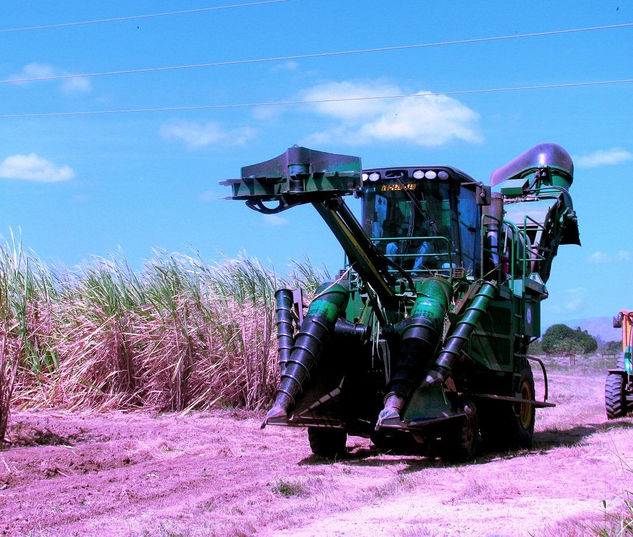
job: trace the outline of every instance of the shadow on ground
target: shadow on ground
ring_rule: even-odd
[[[333,459],[329,459],[312,455],[301,460],[298,465],[330,465],[336,463],[354,466],[364,466],[371,467],[405,465],[398,473],[407,473],[419,471],[429,468],[451,467],[466,464],[485,464],[494,460],[507,459],[534,454],[542,454],[552,449],[579,445],[588,437],[594,434],[614,430],[624,429],[629,430],[633,429],[633,420],[625,418],[622,419],[592,424],[580,425],[566,429],[558,429],[554,428],[535,433],[532,448],[528,449],[514,449],[503,451],[487,450],[484,446],[476,458],[472,461],[464,463],[457,463],[453,461],[443,461],[439,452],[429,455],[428,449],[387,449],[374,446],[368,447],[352,447],[344,457]]]
[[[631,419],[623,418],[621,419],[591,424],[580,425],[567,429],[560,429],[554,428],[535,433],[533,443],[535,450],[546,450],[559,447],[568,447],[580,444],[586,438],[597,433],[620,429],[633,429],[633,422]]]

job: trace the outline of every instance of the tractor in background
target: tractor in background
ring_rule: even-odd
[[[548,295],[546,284],[560,244],[580,244],[577,221],[569,191],[573,178],[573,163],[567,151],[555,144],[539,144],[492,173],[489,186],[453,167],[442,165],[397,166],[363,169],[358,157],[316,151],[295,145],[276,158],[242,168],[240,178],[221,182],[232,190],[230,199],[245,201],[249,208],[264,214],[274,214],[310,202],[340,243],[346,255],[346,264],[335,279],[320,286],[306,311],[297,290],[279,289],[276,294],[280,382],[276,397],[263,425],[306,427],[312,451],[319,456],[336,457],[345,453],[347,435],[370,437],[377,446],[415,445],[439,448],[442,457],[454,460],[472,460],[482,439],[490,448],[527,447],[532,441],[536,408],[554,406],[547,401],[547,378],[542,362],[527,353],[528,344],[540,336],[540,304]],[[543,368],[545,389],[542,400],[536,398],[531,362]],[[360,223],[343,199],[348,194],[361,201]]]
[[[622,310],[613,318],[613,328],[622,328],[622,351],[618,359],[617,368],[609,370],[605,384],[605,404],[606,414],[608,419],[614,419],[625,416],[629,412],[633,410],[633,378],[632,355],[633,333],[633,312]]]

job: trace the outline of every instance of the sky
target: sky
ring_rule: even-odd
[[[335,272],[344,262],[340,247],[311,207],[300,207],[274,216],[263,216],[223,197],[229,194],[217,182],[239,176],[241,167],[277,156],[295,143],[319,150],[360,156],[365,168],[404,165],[451,165],[487,184],[491,172],[538,143],[553,142],[564,146],[575,161],[575,180],[570,190],[578,217],[582,246],[561,246],[548,285],[550,296],[543,304],[543,325],[614,314],[621,309],[633,309],[632,287],[633,247],[628,241],[633,189],[633,83],[599,83],[633,79],[633,26],[590,30],[582,29],[633,23],[633,0],[434,1],[232,0],[101,2],[35,0],[4,3],[0,25],[0,238],[9,239],[12,231],[45,262],[72,268],[98,256],[106,258],[121,252],[139,270],[156,250],[200,255],[210,264],[245,253],[284,273],[292,260],[306,260]],[[402,94],[403,98],[319,103],[314,101]]]

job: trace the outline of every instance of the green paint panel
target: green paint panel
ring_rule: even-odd
[[[347,303],[349,293],[347,289],[341,285],[336,284],[326,283],[321,286],[317,291],[317,298],[311,304],[305,317],[321,316],[325,316],[328,321],[334,323]]]
[[[496,300],[491,303],[487,311],[482,315],[477,327],[469,344],[469,354],[477,361],[494,371],[508,371],[512,369],[513,363],[513,345],[515,333],[518,327],[513,326],[514,311],[513,302],[520,304],[518,300],[511,298],[507,300]]]
[[[440,302],[444,308],[447,306],[448,298],[451,293],[451,287],[448,281],[440,278],[427,278],[419,289],[419,294],[429,298],[431,298]]]
[[[527,186],[528,182],[526,178],[522,178],[520,179],[511,179],[506,181],[502,184],[501,191],[503,195],[508,196],[519,196],[523,194],[524,190]]]
[[[415,302],[410,312],[409,319],[424,319],[432,326],[434,330],[441,333],[441,331],[448,303],[448,299],[451,289],[447,281],[439,278],[428,278],[422,285],[420,291],[420,296]]]
[[[446,398],[442,385],[436,384],[427,389],[417,389],[413,394],[403,414],[403,419],[405,422],[422,419],[434,419],[443,417],[451,411],[451,406]]]

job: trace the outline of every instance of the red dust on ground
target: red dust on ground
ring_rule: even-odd
[[[10,447],[0,453],[0,536],[58,537],[75,536],[141,537],[354,536],[436,537],[441,536],[495,537],[584,535],[580,533],[565,533],[570,524],[600,524],[605,516],[603,500],[609,512],[617,512],[633,485],[633,422],[629,417],[608,423],[603,413],[604,374],[573,375],[562,372],[552,375],[550,390],[558,408],[539,411],[533,450],[508,453],[483,453],[471,464],[453,465],[420,456],[395,454],[374,449],[367,439],[349,438],[350,455],[339,461],[325,461],[311,454],[304,430],[270,427],[260,431],[261,414],[225,411],[185,415],[151,415],[144,413],[81,414],[65,412],[13,412],[9,429]]]

